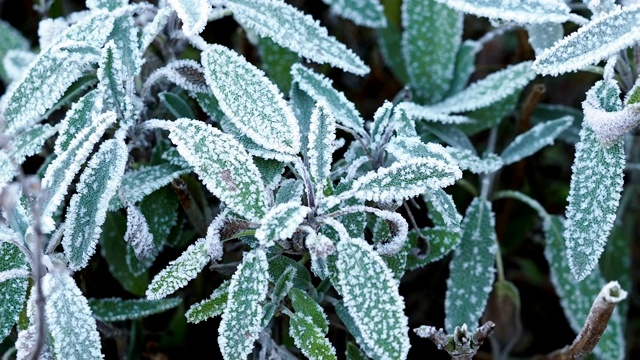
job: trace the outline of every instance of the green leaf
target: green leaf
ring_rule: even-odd
[[[572,124],[574,118],[566,116],[559,119],[539,124],[535,126],[528,131],[519,135],[505,148],[500,156],[505,165],[514,163],[533,154],[545,146],[552,145],[555,139],[566,129]]]
[[[496,102],[486,107],[467,113],[467,116],[471,119],[471,123],[464,123],[459,126],[464,132],[470,136],[478,133],[484,130],[500,125],[504,118],[515,111],[522,90],[517,90],[517,91],[503,99]]]
[[[327,63],[357,75],[364,75],[369,72],[369,68],[352,52],[334,38],[328,35],[327,30],[319,25],[312,17],[301,12],[292,6],[277,0],[233,0],[226,3],[227,8],[232,11],[236,20],[244,27],[252,30],[262,37],[269,37],[276,43],[295,52],[301,56],[320,64]]]
[[[571,18],[570,13],[571,9],[563,2],[559,2],[554,0],[520,0],[516,1],[508,0],[436,0],[439,2],[447,5],[455,10],[479,16],[519,23],[537,23],[552,22],[563,23]]]
[[[291,304],[296,313],[309,318],[315,327],[319,329],[323,335],[326,335],[329,329],[327,317],[322,307],[304,291],[296,288],[290,290],[288,295],[291,301]]]
[[[271,294],[272,303],[279,304],[282,300],[289,292],[292,289],[297,270],[293,267],[288,267],[277,280],[274,286],[273,290]]]
[[[305,92],[316,102],[322,102],[335,118],[337,122],[361,135],[366,138],[367,135],[364,129],[364,121],[360,116],[353,103],[348,100],[343,93],[333,88],[331,80],[299,64],[295,64],[292,68],[292,75],[299,88]],[[309,112],[309,119],[313,116]]]
[[[128,4],[128,0],[88,0],[86,5],[88,9],[95,10],[102,9],[111,11],[124,6]]]
[[[292,82],[291,67],[300,60],[299,56],[295,53],[287,49],[280,46],[268,38],[264,38],[258,37],[258,48],[261,60],[261,66],[268,76],[278,87],[282,93],[286,94],[290,92]]]
[[[181,155],[194,167],[194,171],[198,174],[207,188],[235,212],[244,216],[249,220],[256,221],[262,218],[266,213],[267,206],[266,191],[258,170],[251,158],[235,138],[199,121],[186,119],[179,119],[173,122],[163,121],[149,121],[150,126],[163,128],[171,132],[169,137],[176,146]]]
[[[417,124],[416,128],[423,138],[430,133],[434,135],[439,139],[450,145],[458,148],[470,150],[475,153],[476,151],[475,147],[471,142],[467,135],[460,129],[462,125],[458,126],[453,126],[445,124],[433,123],[426,123],[422,122]],[[432,142],[430,139],[424,142]]]
[[[127,230],[124,237],[126,242],[131,246],[130,248],[133,252],[132,257],[128,257],[130,268],[134,273],[138,274],[142,271],[137,271],[132,267],[133,263],[142,265],[143,271],[151,265],[155,259],[158,253],[153,236],[149,230],[149,226],[146,219],[139,209],[133,205],[127,205]]]
[[[387,137],[391,135],[390,132],[392,131],[391,124],[393,123],[391,114],[394,106],[392,102],[386,101],[379,107],[374,114],[374,116],[370,131],[372,144],[371,147],[374,151],[377,148],[385,145],[384,141],[388,141]]]
[[[37,125],[15,136],[11,141],[10,150],[13,160],[17,164],[22,164],[26,159],[26,158],[35,154],[39,153],[46,140],[53,136],[57,131],[58,127],[53,127],[48,124],[41,125]]]
[[[537,56],[541,55],[545,50],[553,46],[558,41],[564,37],[564,30],[562,24],[558,23],[548,22],[547,23],[533,24],[527,26],[528,39],[529,43]]]
[[[383,243],[388,241],[394,237],[394,232],[390,225],[390,221],[381,217],[378,217],[373,228],[373,242],[377,245],[377,249],[376,249],[387,266],[393,273],[396,279],[400,280],[404,274],[406,266],[408,252],[410,248],[410,244],[408,244],[407,231],[403,231],[402,237],[398,243],[402,246],[399,249],[393,253],[381,251],[384,245]]]
[[[137,319],[160,313],[178,306],[183,300],[179,298],[169,298],[157,300],[135,299],[128,300],[117,298],[107,298],[103,299],[89,299],[88,303],[95,318],[105,322],[110,322]]]
[[[97,100],[99,93],[96,89],[83,96],[76,102],[72,104],[71,108],[67,112],[65,117],[62,121],[60,127],[59,135],[56,140],[54,149],[54,153],[59,155],[68,149],[72,141],[86,128],[92,125],[92,121],[97,114],[101,109]]]
[[[72,196],[66,216],[64,235],[62,243],[66,257],[69,261],[69,267],[73,270],[79,270],[86,266],[95,249],[96,244],[102,231],[102,226],[105,221],[109,200],[116,192],[122,178],[128,158],[128,152],[126,144],[122,141],[116,140],[107,140],[101,145],[99,150],[92,158],[83,172],[76,187],[76,193]]]
[[[461,229],[460,225],[462,220],[462,216],[458,212],[452,197],[443,190],[441,188],[430,193],[424,197],[425,203],[427,203],[429,210],[428,216],[436,226],[441,226],[449,228],[452,232],[459,232]]]
[[[29,48],[29,42],[20,32],[15,29],[8,23],[4,21],[0,21],[0,76],[7,84],[10,79],[3,65],[3,60],[9,50],[17,49],[26,50]]]
[[[332,162],[332,156],[334,149],[334,142],[336,138],[336,121],[333,115],[329,111],[328,106],[323,102],[318,102],[311,116],[310,125],[310,130],[308,134],[308,141],[307,158],[309,173],[315,186],[314,192],[318,197],[322,196],[325,187],[330,175]]]
[[[210,260],[208,245],[206,239],[202,238],[190,245],[177,259],[170,262],[169,265],[154,277],[146,291],[146,299],[153,300],[161,299],[181,288],[185,286],[188,282],[196,277]]]
[[[220,107],[238,129],[252,140],[267,149],[288,154],[297,154],[300,150],[300,133],[296,119],[277,87],[267,78],[263,72],[248,62],[244,58],[228,48],[218,45],[210,45],[202,54],[202,63],[205,69],[205,77],[219,103]]]
[[[387,27],[378,29],[378,43],[382,57],[396,79],[402,83],[409,83],[409,78],[403,56],[402,45],[402,36],[400,27],[392,21],[387,21]]]
[[[403,110],[406,116],[413,120],[422,120],[430,122],[435,122],[445,124],[451,124],[470,125],[474,123],[474,120],[464,115],[451,115],[429,106],[424,106],[411,102],[402,102],[397,108]]]
[[[303,265],[292,259],[283,255],[279,255],[269,260],[269,268],[268,270],[270,279],[279,279],[285,271],[292,267],[296,268],[296,275],[294,278],[294,287],[301,289],[307,289],[311,284],[311,276],[308,270]]]
[[[259,240],[261,245],[272,246],[276,242],[292,237],[298,228],[305,220],[307,215],[311,212],[310,208],[300,205],[297,201],[277,205],[271,209],[263,218],[260,222],[260,227],[256,230],[255,237]]]
[[[91,310],[86,299],[71,276],[65,272],[59,273],[46,273],[42,279],[42,290],[46,300],[45,307],[48,329],[52,340],[54,354],[57,359],[102,359],[100,337],[96,327],[95,319],[91,315]]]
[[[449,91],[449,95],[453,95],[465,88],[471,76],[475,70],[475,61],[477,53],[481,50],[481,44],[471,40],[467,40],[461,43],[456,56],[455,64],[455,68]]]
[[[140,202],[139,207],[149,226],[149,230],[153,237],[155,245],[158,251],[161,251],[168,240],[169,236],[173,227],[177,225],[179,201],[174,191],[169,187],[165,186],[147,196]]]
[[[409,77],[409,86],[420,102],[433,103],[442,100],[449,91],[454,74],[457,53],[461,43],[463,24],[463,15],[447,6],[439,3],[434,0],[404,0],[402,4],[402,20],[404,28],[402,39],[403,54]]]
[[[265,251],[258,249],[244,254],[242,263],[238,267],[231,279],[228,292],[228,299],[218,331],[218,344],[224,359],[243,359],[253,351],[253,344],[262,329],[262,320],[264,312],[262,302],[266,299],[268,288],[268,264]]]
[[[14,278],[6,281],[0,281],[0,342],[2,342],[9,334],[13,326],[17,322],[20,312],[24,306],[28,282],[27,278]],[[7,242],[8,238],[12,238],[13,241],[19,241],[19,236],[7,228],[0,227],[0,273],[12,270],[29,270],[26,258],[17,247]]]
[[[488,299],[494,280],[495,269],[494,265],[497,248],[497,241],[494,227],[495,219],[489,202],[474,198],[468,209],[462,224],[462,240],[460,246],[456,248],[453,259],[450,263],[450,276],[447,282],[447,291],[445,301],[445,327],[448,334],[453,334],[455,327],[465,324],[471,328],[477,327]]]
[[[460,168],[462,170],[468,170],[475,174],[486,174],[493,173],[500,169],[504,165],[502,159],[494,153],[485,154],[483,158],[476,156],[474,152],[466,149],[462,149],[454,147],[447,147],[446,150],[451,156]]]
[[[563,236],[564,228],[562,218],[555,216],[551,216],[544,219],[545,241],[545,256],[549,264],[551,280],[558,295],[565,315],[571,327],[576,333],[580,332],[590,311],[591,305],[605,283],[597,267],[585,277],[583,281],[576,281],[567,258],[567,250]],[[595,354],[600,358],[607,359],[625,359],[625,348],[624,331],[618,308],[615,308],[607,327],[594,350]]]
[[[162,92],[158,94],[160,99],[163,106],[168,109],[171,114],[176,118],[187,118],[192,119],[196,118],[195,114],[186,101],[179,96],[173,93],[169,92]]]
[[[195,304],[193,304],[185,314],[188,322],[197,324],[197,323],[222,314],[228,301],[228,294],[230,281],[226,281],[213,292],[209,298]]]
[[[296,202],[301,204],[301,199],[303,192],[303,185],[302,181],[294,179],[284,179],[280,184],[280,186],[276,194],[275,200],[275,204],[282,204],[290,202]]]
[[[51,46],[47,48],[34,60],[34,64],[11,92],[7,94],[8,98],[7,106],[4,113],[5,119],[5,130],[8,135],[13,135],[21,128],[35,124],[64,94],[67,89],[83,74],[85,67],[89,64],[97,62],[99,58],[95,52],[102,47],[113,25],[114,19],[111,15],[100,12],[86,17],[77,23],[69,27]]]
[[[407,355],[410,345],[409,345],[407,318],[404,313],[404,303],[402,298],[398,293],[398,283],[379,255],[375,251],[371,245],[361,239],[347,239],[341,239],[337,246],[338,258],[336,263],[338,283],[345,306],[359,331],[368,356],[378,358],[404,359]]]
[[[273,189],[277,187],[280,183],[282,179],[282,175],[285,170],[285,164],[280,161],[272,159],[266,159],[259,157],[254,157],[253,160],[260,173],[265,184],[268,189]]]
[[[331,12],[339,15],[344,18],[352,20],[355,24],[373,28],[384,28],[387,24],[386,18],[381,4],[379,0],[366,0],[362,1],[356,0],[323,0],[326,4],[330,6]]]
[[[127,172],[123,177],[121,187],[124,198],[130,203],[137,203],[154,192],[169,184],[175,179],[182,175],[189,173],[192,169],[186,169],[180,166],[165,163],[157,165],[141,167],[141,168]],[[109,209],[114,211],[124,206],[118,193],[110,200]]]
[[[412,230],[408,235],[408,239],[411,249],[407,255],[407,259],[406,266],[407,270],[414,270],[426,266],[426,265],[439,260],[443,258],[458,247],[461,241],[461,235],[459,231],[454,231],[446,227],[437,226],[433,228],[426,228],[419,231],[427,239],[429,246],[429,251],[427,257],[420,254],[421,250],[420,241],[417,230]]]
[[[316,326],[310,317],[298,313],[290,315],[289,334],[293,337],[295,345],[299,348],[306,357],[311,360],[326,360],[337,359],[335,353],[335,349],[322,332],[322,330]]]
[[[368,360],[368,358],[364,352],[363,352],[352,342],[347,343],[346,358],[348,360]]]
[[[186,37],[197,35],[203,31],[208,21],[208,15],[210,6],[208,0],[168,0],[168,4],[175,10],[182,22],[182,29]]]
[[[122,123],[128,126],[134,123],[134,109],[133,100],[129,94],[130,93],[125,87],[130,78],[127,73],[123,62],[122,55],[120,51],[113,40],[109,40],[102,50],[97,76],[99,80],[98,90],[103,97],[103,111],[110,110],[116,112]]]
[[[90,73],[82,76],[77,80],[67,89],[62,97],[58,100],[56,104],[47,111],[41,118],[48,118],[56,111],[79,100],[82,96],[86,94],[88,90],[94,87],[99,82],[95,73]],[[97,109],[101,108],[101,103],[95,103]],[[67,115],[68,117],[68,110]]]

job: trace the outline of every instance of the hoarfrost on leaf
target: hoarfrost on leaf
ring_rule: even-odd
[[[462,124],[475,122],[475,120],[463,115],[452,115],[429,106],[425,106],[410,102],[404,102],[398,105],[398,109],[404,110],[406,116],[413,120],[422,120],[447,124]]]
[[[36,54],[29,51],[18,49],[9,49],[3,59],[2,57],[2,67],[6,73],[7,79],[10,81],[15,81],[21,79],[36,57]]]
[[[200,322],[222,314],[226,306],[228,299],[228,293],[230,281],[225,281],[215,290],[213,292],[209,298],[195,304],[193,304],[185,314],[188,322],[196,324]]]
[[[500,156],[505,165],[508,165],[519,161],[533,154],[547,145],[552,145],[556,138],[573,123],[573,117],[569,116],[564,117],[554,120],[538,124],[528,131],[517,136],[503,151]]]
[[[201,64],[193,60],[183,59],[170,62],[169,64],[156,70],[147,78],[143,87],[142,94],[146,94],[150,91],[152,86],[164,78],[169,81],[192,93],[209,93],[210,89],[205,80],[204,69]]]
[[[252,30],[262,37],[268,37],[278,44],[293,51],[310,60],[322,64],[327,63],[357,75],[366,75],[370,70],[361,59],[345,46],[334,38],[328,35],[326,28],[320,26],[318,21],[307,15],[281,0],[228,0],[226,5],[233,13],[236,20],[244,27]]]
[[[0,19],[0,60],[2,60],[6,56],[7,52],[13,49],[28,50],[29,46],[29,41],[18,31],[14,28],[8,23]],[[0,77],[1,78],[6,81],[9,80],[6,72],[3,66],[0,66]],[[3,63],[0,61],[0,65]]]
[[[584,116],[584,122],[593,132],[603,146],[609,146],[617,142],[619,139],[632,130],[640,123],[640,108],[636,105],[628,105],[621,109],[620,108],[619,100],[613,99],[617,106],[614,108],[604,106],[603,103],[609,101],[606,97],[610,96],[615,97],[619,96],[619,89],[613,81],[599,81],[587,92],[586,97],[582,104]],[[605,87],[611,89],[606,91]]]
[[[155,245],[153,236],[150,231],[147,221],[141,211],[133,205],[127,205],[127,230],[125,234],[125,241],[132,246],[136,257],[140,262],[146,266],[149,266],[159,252]]]
[[[309,171],[312,180],[315,186],[314,192],[318,197],[322,195],[331,171],[332,157],[334,149],[333,144],[336,138],[336,122],[334,116],[329,112],[328,107],[324,102],[318,102],[311,116],[308,138],[308,143],[307,156]]]
[[[0,341],[3,341],[9,334],[13,326],[17,321],[25,300],[28,282],[26,278],[15,278],[4,281],[0,280]],[[9,271],[27,271],[28,267],[27,262],[25,257],[17,247],[9,243],[7,238],[13,238],[13,241],[19,241],[19,235],[8,229],[4,230],[0,229],[0,262],[0,274]]]
[[[176,307],[182,302],[182,299],[176,297],[157,300],[137,299],[106,298],[100,299],[89,299],[88,303],[92,311],[93,317],[101,321],[108,322],[131,320],[146,317],[150,315],[157,314]]]
[[[189,173],[191,169],[171,164],[165,163],[163,164],[148,166],[144,166],[137,169],[126,172],[123,177],[121,184],[121,189],[122,195],[127,202],[134,204],[140,201],[148,195],[169,184],[175,179],[182,175]],[[124,206],[120,198],[120,194],[116,194],[110,201],[109,210],[114,211]]]
[[[269,211],[260,222],[260,226],[256,231],[255,236],[263,246],[272,246],[274,242],[292,237],[300,224],[302,224],[306,217],[312,211],[308,207],[300,205],[297,201],[277,205],[271,209]]]
[[[337,14],[344,18],[352,20],[355,24],[373,28],[381,28],[386,27],[387,23],[383,7],[380,3],[380,0],[324,0],[322,1],[329,5],[332,12]]]
[[[485,174],[492,173],[500,169],[503,165],[503,161],[500,157],[493,153],[485,154],[484,158],[480,158],[471,151],[467,149],[462,149],[454,147],[447,147],[446,151],[450,154],[461,170],[468,170],[476,174]]]
[[[310,317],[296,312],[290,316],[290,326],[289,330],[295,344],[309,360],[333,360],[337,359],[335,349],[325,336],[320,328],[316,326]]]
[[[208,21],[208,16],[210,8],[209,1],[207,0],[167,0],[168,4],[174,9],[183,23],[182,30],[187,37],[197,35],[203,31]]]
[[[570,9],[564,1],[552,0],[435,0],[458,11],[492,19],[510,21],[522,24],[542,23],[551,22],[563,23],[571,18],[570,13]]]
[[[542,54],[546,49],[550,48],[558,41],[564,37],[564,30],[561,23],[546,22],[548,23],[531,24],[526,27],[528,34],[528,40],[531,46],[534,50],[536,56]]]

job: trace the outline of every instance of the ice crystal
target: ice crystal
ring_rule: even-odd
[[[387,23],[383,7],[378,0],[322,0],[330,6],[331,11],[347,19],[351,20],[356,24],[363,26],[375,28],[383,28],[387,26]]]
[[[146,317],[150,315],[157,314],[176,307],[183,301],[179,298],[169,298],[157,300],[136,299],[104,298],[102,299],[89,299],[88,303],[92,311],[93,317],[101,321],[108,322],[131,320]]]
[[[308,207],[300,205],[297,201],[277,205],[271,209],[269,211],[260,222],[260,227],[256,230],[255,237],[259,240],[261,245],[266,246],[272,246],[274,241],[284,240],[290,238],[295,232],[300,224],[302,224],[310,210]]]
[[[445,112],[442,112],[429,106],[424,106],[411,102],[404,102],[398,105],[398,109],[403,110],[406,115],[413,120],[424,120],[433,122],[437,122],[445,124],[462,124],[474,122],[474,120],[464,115],[452,115]]]
[[[290,334],[293,338],[295,344],[309,360],[328,360],[337,359],[335,349],[325,336],[320,328],[316,326],[310,316],[304,314],[294,313],[290,318]]]
[[[526,27],[528,34],[528,40],[536,55],[537,56],[543,53],[547,49],[553,46],[556,42],[564,37],[564,31],[562,24],[550,22],[546,23],[532,24]]]
[[[45,50],[55,43],[56,43],[58,39],[64,32],[69,26],[68,22],[64,18],[60,17],[55,19],[47,18],[40,21],[38,25],[38,36],[39,44],[41,51]]]
[[[9,81],[15,81],[21,79],[24,75],[26,71],[31,65],[35,59],[37,55],[29,51],[18,49],[9,49],[6,54],[2,60],[2,66],[4,70]]]
[[[592,129],[595,135],[604,146],[609,146],[617,142],[623,136],[636,127],[640,122],[640,109],[634,105],[615,109],[618,111],[612,111],[603,107],[602,102],[603,91],[602,89],[605,85],[603,81],[599,81],[586,93],[586,98],[582,104],[584,115],[584,122],[588,127]],[[615,93],[619,93],[618,89]]]
[[[204,29],[208,21],[208,15],[210,10],[210,6],[208,0],[167,0],[168,4],[174,9],[183,23],[182,29],[186,36],[192,36],[201,33]]]
[[[158,11],[152,22],[148,24],[143,28],[141,36],[139,42],[139,48],[143,53],[149,46],[157,36],[164,28],[168,22],[170,15],[174,12],[171,7],[167,6],[160,9]]]
[[[435,0],[454,9],[462,12],[493,19],[504,20],[524,24],[552,22],[562,23],[570,19],[570,8],[566,5],[564,1],[552,0]]]
[[[565,116],[558,119],[538,124],[528,131],[517,136],[503,151],[500,156],[505,165],[514,163],[533,154],[547,145],[552,145],[555,139],[573,123],[573,117],[569,116]]]
[[[121,185],[122,194],[125,200],[134,204],[138,202],[148,195],[170,183],[175,179],[182,175],[189,173],[191,169],[180,166],[165,163],[160,165],[146,166],[125,173]],[[110,201],[109,209],[113,211],[118,209],[124,206],[120,198],[120,194],[116,194]]]
[[[59,127],[54,127],[47,124],[37,125],[17,135],[11,143],[11,155],[15,164],[22,164],[26,159],[28,157],[39,153],[46,140],[53,136],[57,131]]]
[[[0,279],[0,340],[4,340],[9,334],[13,326],[17,321],[25,299],[28,282],[26,278],[18,277],[20,278]],[[19,236],[9,229],[4,230],[0,228],[0,274],[5,274],[9,271],[19,271],[24,272],[28,270],[28,266],[25,257],[17,247],[5,241],[20,241]]]
[[[151,87],[161,79],[164,78],[173,83],[190,92],[197,93],[209,93],[209,87],[205,81],[204,68],[197,61],[183,59],[174,61],[154,71],[146,80],[142,93],[145,94],[149,92]]]
[[[28,50],[29,46],[28,40],[24,38],[22,34],[11,26],[10,24],[0,19],[0,60],[4,58],[9,50],[15,49],[20,50]],[[7,80],[7,75],[3,66],[0,66],[0,78]]]

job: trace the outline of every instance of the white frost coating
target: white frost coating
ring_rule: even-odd
[[[85,168],[76,187],[76,193],[72,196],[66,217],[64,233],[62,243],[66,257],[69,261],[69,268],[73,270],[79,270],[86,266],[89,259],[95,251],[95,247],[102,232],[102,226],[106,218],[106,214],[110,199],[114,196],[122,179],[128,159],[128,149],[124,141],[111,139],[104,142]]]
[[[280,91],[266,76],[263,71],[250,64],[240,55],[224,46],[216,45],[210,45],[202,54],[202,63],[205,69],[205,77],[219,103],[221,109],[226,114],[236,127],[257,144],[269,150],[295,155],[300,151],[300,132],[298,123],[292,111]]]
[[[374,114],[373,121],[370,125],[371,142],[372,142],[371,146],[374,150],[378,146],[383,145],[379,142],[382,142],[385,136],[391,136],[390,131],[393,129],[390,129],[391,116],[394,106],[394,104],[386,100],[385,101],[382,106],[379,107]]]
[[[194,169],[208,189],[234,211],[252,221],[258,221],[265,215],[268,203],[265,187],[258,170],[252,159],[242,146],[234,137],[200,121],[182,118],[172,122],[157,120],[149,120],[146,126],[163,128],[171,131],[169,137],[176,146],[179,152]]]
[[[19,49],[9,49],[6,54],[2,60],[2,65],[7,76],[11,81],[15,81],[23,77],[26,71],[35,59],[37,55],[30,51]]]
[[[174,9],[183,23],[183,27],[182,28],[184,33],[187,37],[197,35],[204,30],[208,20],[208,15],[211,7],[207,0],[167,0],[168,4]]]
[[[183,168],[183,167],[165,163],[159,165],[142,167],[125,173],[121,185],[122,194],[125,200],[133,204],[137,203],[150,194],[168,184],[173,180],[184,174],[191,172],[190,168]],[[116,194],[110,201],[110,210],[114,211],[124,206],[121,202],[120,195]]]
[[[430,190],[441,188],[451,185],[463,175],[456,165],[433,158],[418,158],[396,162],[389,167],[370,172],[355,180],[350,190],[338,196],[343,199],[350,197],[355,197],[361,200],[369,200],[379,202],[402,201]]]
[[[198,303],[193,304],[185,314],[187,322],[196,324],[208,319],[222,314],[228,298],[228,293],[229,281],[225,280],[218,288],[214,290],[210,297]]]
[[[68,273],[47,273],[42,279],[42,289],[46,300],[45,305],[45,311],[48,327],[52,339],[54,355],[59,359],[102,359],[100,337],[97,329],[95,320],[92,316],[87,300],[83,295],[73,279]]]
[[[314,323],[314,319],[310,316],[305,314],[296,312],[290,319],[290,334],[293,338],[295,346],[300,349],[305,357],[312,360],[329,360],[336,359],[336,350],[325,336],[323,329],[318,326]]]
[[[468,170],[476,174],[485,174],[492,173],[498,170],[503,166],[503,162],[500,157],[493,153],[486,154],[484,158],[481,158],[475,155],[471,150],[452,147],[447,147],[446,151],[450,154],[461,170]]]
[[[601,290],[598,296],[608,303],[617,303],[627,298],[628,293],[620,287],[619,281],[611,281],[605,285]]]
[[[201,238],[191,245],[176,259],[170,262],[167,267],[155,276],[147,289],[145,294],[148,299],[152,300],[161,299],[181,288],[186,285],[189,281],[195,278],[210,260],[206,238]]]
[[[110,10],[114,10],[120,7],[126,6],[129,0],[87,0],[86,3],[87,8],[93,10],[103,9]]]
[[[534,70],[540,74],[556,76],[564,73],[578,70],[606,59],[640,40],[640,27],[636,26],[640,21],[640,4],[622,8],[620,8],[594,20],[556,43],[553,47],[548,49],[538,56],[533,64]]]
[[[173,9],[169,6],[159,9],[155,17],[152,22],[147,25],[143,28],[141,37],[139,42],[141,51],[144,52],[149,46],[161,31],[163,30],[167,23],[171,14],[173,13]]]
[[[253,344],[262,329],[261,323],[264,312],[264,307],[262,303],[266,298],[268,290],[268,264],[265,252],[259,249],[244,254],[243,260],[230,280],[227,305],[222,315],[222,320],[218,329],[218,342],[220,350],[225,360],[232,360],[243,359],[253,351]]]
[[[439,189],[429,194],[424,196],[425,203],[428,203],[430,206],[429,210],[430,214],[429,215],[432,219],[437,215],[432,213],[436,211],[438,218],[438,222],[445,226],[453,232],[460,232],[462,217],[458,212],[455,206],[452,196],[448,194],[442,189]]]
[[[403,102],[396,107],[400,110],[404,110],[406,115],[413,120],[422,120],[447,124],[462,124],[475,122],[475,120],[463,115],[451,115],[445,112],[442,112],[430,106],[425,106],[410,102]]]
[[[531,67],[533,62],[527,61],[506,68],[497,72],[491,74],[485,78],[470,85],[465,89],[441,102],[431,106],[431,109],[437,112],[448,113],[456,113],[470,111],[486,107],[507,97],[526,87],[529,82],[535,78],[536,74]]]
[[[93,317],[99,320],[106,322],[122,321],[134,319],[139,319],[144,317],[162,312],[177,306],[182,302],[181,298],[176,297],[160,300],[134,299],[109,298],[93,299],[87,300],[93,312]]]
[[[294,64],[290,70],[294,80],[302,90],[317,102],[323,101],[327,105],[337,122],[354,131],[364,137],[365,139],[367,135],[364,129],[364,121],[356,109],[354,104],[345,97],[344,93],[337,90],[332,86],[332,80],[307,68],[300,64]]]
[[[408,335],[408,320],[404,313],[404,302],[398,291],[398,282],[391,271],[371,245],[362,239],[347,238],[340,241],[337,246],[338,258],[336,262],[338,283],[344,304],[360,333],[368,357],[379,359],[406,359],[410,346]]]
[[[299,201],[294,201],[275,206],[270,210],[260,222],[261,226],[256,231],[255,236],[259,241],[262,246],[268,247],[273,245],[274,241],[283,240],[291,237],[296,231],[299,225],[303,223],[307,215],[310,213],[311,209],[305,206],[300,205]]]
[[[387,26],[386,17],[384,13],[384,9],[379,0],[322,0],[330,6],[331,11],[347,19],[352,20],[355,24],[373,28],[383,28]]]
[[[417,158],[434,158],[449,163],[455,164],[454,158],[450,155],[445,147],[437,143],[423,143],[419,137],[402,137],[398,136],[393,138],[386,146],[385,150],[401,161],[405,161]]]
[[[210,258],[214,261],[218,261],[221,260],[224,252],[223,243],[222,244],[221,233],[222,229],[227,219],[228,210],[225,209],[212,221],[207,230],[206,237],[207,244]]]
[[[399,252],[406,242],[408,233],[408,225],[406,220],[398,213],[365,206],[353,206],[355,207],[344,208],[341,210],[353,212],[368,212],[373,214],[379,218],[386,221],[393,235],[390,239],[381,239],[383,242],[376,244],[376,250],[383,255],[391,256]]]
[[[370,70],[361,59],[344,45],[328,34],[326,28],[320,26],[318,21],[307,15],[281,0],[231,0],[226,2],[226,6],[233,12],[235,18],[242,26],[254,30],[260,37],[269,37],[277,44],[289,49],[310,60],[321,64],[327,63],[357,75],[366,75]]]
[[[312,260],[324,259],[335,252],[335,246],[332,240],[322,234],[318,234],[312,231],[305,239],[305,244],[310,253]]]
[[[133,247],[136,257],[140,262],[148,266],[155,257],[157,253],[157,249],[154,242],[153,234],[150,232],[148,223],[141,211],[136,207],[130,204],[127,208],[127,229],[124,237],[125,241]]]
[[[605,146],[609,146],[613,144],[630,131],[634,129],[640,122],[640,108],[634,105],[624,107],[622,110],[609,112],[604,110],[600,104],[600,101],[596,92],[597,84],[592,89],[587,92],[585,101],[582,104],[584,115],[584,121],[593,131],[600,142]]]
[[[528,34],[528,40],[531,46],[534,50],[536,56],[540,55],[545,50],[553,46],[558,41],[564,37],[564,31],[562,24],[549,22],[547,23],[533,24],[526,26]]]
[[[206,82],[204,76],[204,69],[200,64],[193,60],[176,60],[159,69],[155,70],[146,80],[141,92],[143,95],[148,94],[152,86],[160,80],[160,79],[165,78],[184,89],[190,92],[199,93],[205,93],[209,92],[209,87]]]
[[[538,124],[526,132],[519,135],[505,148],[500,156],[505,165],[509,165],[529,156],[546,146],[552,145],[557,137],[573,123],[573,116],[565,116],[558,119]]]
[[[11,140],[10,148],[11,156],[16,164],[22,164],[26,158],[40,152],[41,149],[46,140],[47,140],[57,132],[58,126],[51,126],[47,123],[42,125],[37,125],[21,133]]]
[[[66,151],[56,154],[57,156],[47,168],[42,183],[43,194],[46,200],[44,203],[43,216],[50,216],[54,213],[66,194],[68,186],[72,181],[82,165],[88,157],[95,144],[98,142],[108,127],[116,121],[116,115],[112,112],[108,112],[99,116],[95,116],[90,126],[81,131],[69,145]]]
[[[48,18],[41,20],[38,25],[38,30],[39,44],[41,51],[44,51],[54,44],[67,29],[69,26],[68,22],[62,17],[59,17],[54,19]]]
[[[511,21],[521,24],[526,24],[550,22],[562,23],[570,19],[570,9],[564,1],[554,0],[435,0],[462,12],[492,19]]]
[[[317,197],[321,197],[323,195],[326,182],[330,175],[332,162],[332,154],[334,150],[333,143],[336,138],[336,122],[334,116],[329,112],[328,107],[323,101],[317,103],[311,115],[310,123],[309,127],[307,156],[309,171],[312,180],[315,186],[314,190]]]

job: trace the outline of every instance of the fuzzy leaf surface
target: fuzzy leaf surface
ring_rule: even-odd
[[[3,341],[9,334],[13,326],[17,321],[25,300],[28,282],[28,278],[16,278],[0,282],[0,341]],[[16,246],[6,242],[10,238],[17,240],[19,236],[15,233],[7,228],[0,228],[0,273],[5,271],[14,270],[29,270],[27,262],[25,257]]]
[[[11,150],[13,161],[17,164],[21,164],[25,161],[27,157],[31,156],[39,152],[46,141],[57,132],[57,127],[53,127],[48,124],[43,124],[41,125],[37,125],[19,134],[12,139]]]
[[[332,12],[339,15],[344,18],[352,20],[355,24],[373,28],[378,28],[385,27],[387,24],[386,18],[379,0],[322,0],[328,5],[329,5]]]
[[[458,11],[478,16],[501,20],[510,21],[522,24],[534,23],[555,22],[562,23],[570,19],[570,9],[563,1],[549,0],[444,0],[436,0]]]
[[[197,323],[222,314],[226,306],[228,299],[228,294],[230,282],[226,281],[213,292],[209,298],[195,304],[193,304],[185,314],[188,322],[193,323]]]
[[[292,81],[291,69],[292,65],[300,61],[299,55],[277,44],[268,38],[258,38],[258,44],[261,61],[261,66],[270,79],[274,82],[283,93],[289,93]]]
[[[327,107],[324,103],[317,103],[310,120],[310,130],[308,136],[308,143],[307,156],[311,178],[315,186],[315,192],[318,196],[322,194],[330,175],[332,162],[332,156],[334,149],[334,142],[336,138],[336,121],[333,115],[329,111]]]
[[[500,157],[493,153],[485,154],[484,158],[480,158],[471,151],[467,149],[462,149],[454,147],[449,147],[445,149],[451,156],[460,168],[462,170],[468,170],[476,174],[485,174],[492,173],[500,169],[503,165],[503,161]]]
[[[300,205],[297,201],[277,205],[270,210],[260,222],[260,227],[256,230],[255,237],[259,240],[261,245],[272,246],[274,241],[283,240],[289,238],[294,234],[300,224],[302,224],[310,210],[308,207]]]
[[[335,353],[335,349],[325,336],[321,329],[317,327],[311,318],[303,314],[295,313],[290,318],[290,325],[289,332],[293,339],[295,344],[309,360],[328,360],[337,359]]]
[[[557,137],[572,124],[574,118],[567,116],[562,118],[539,124],[535,126],[528,131],[517,136],[503,151],[500,156],[505,165],[509,165],[529,156],[548,145],[552,145]]]
[[[122,193],[125,199],[130,203],[137,203],[141,200],[164,186],[169,184],[175,179],[182,175],[189,173],[192,169],[186,169],[180,166],[165,163],[157,165],[142,167],[138,169],[126,172],[122,180]],[[110,210],[114,211],[124,206],[118,194],[117,195],[110,200]]]
[[[94,318],[106,322],[122,321],[142,318],[151,315],[163,312],[179,305],[183,300],[179,298],[169,298],[157,300],[137,299],[106,298],[104,299],[89,299],[88,302]]]
[[[158,251],[155,245],[153,234],[150,232],[149,225],[145,217],[140,210],[140,209],[130,204],[127,208],[127,230],[125,234],[125,241],[133,247],[136,259],[147,267],[151,265],[156,256]]]
[[[196,35],[203,31],[208,21],[208,15],[210,6],[208,0],[168,0],[169,5],[174,9],[183,23],[182,29],[186,37]]]
[[[27,39],[18,31],[14,28],[8,23],[4,21],[0,21],[0,76],[6,83],[9,79],[7,73],[2,63],[8,51],[14,49],[27,50],[29,47],[29,43]]]

